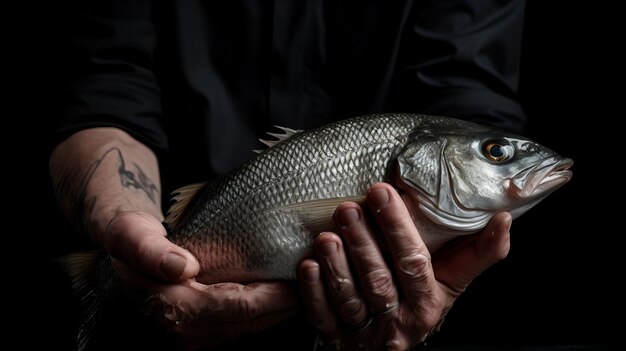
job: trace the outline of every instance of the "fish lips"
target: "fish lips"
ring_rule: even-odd
[[[510,181],[510,188],[517,197],[524,198],[531,198],[542,197],[550,193],[566,183],[571,179],[572,173],[570,169],[574,163],[572,159],[566,158],[562,159],[554,157],[550,157],[531,167],[524,169],[513,177]]]

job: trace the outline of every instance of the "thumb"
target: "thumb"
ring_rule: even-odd
[[[433,266],[437,280],[451,289],[453,293],[460,294],[470,284],[472,280],[492,265],[497,262],[505,258],[508,254],[510,247],[510,236],[509,232],[512,222],[512,218],[510,214],[505,211],[494,216],[486,227],[476,235],[475,239],[468,244],[458,249],[448,256],[440,257],[433,261]]]
[[[189,279],[198,274],[200,266],[197,260],[190,252],[172,243],[165,237],[166,231],[160,221],[148,213],[131,211],[118,214],[109,224],[105,233],[99,237],[99,241],[113,257],[126,263],[131,270],[167,282],[177,282]]]

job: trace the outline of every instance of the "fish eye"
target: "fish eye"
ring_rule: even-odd
[[[513,146],[505,142],[501,141],[490,141],[485,143],[483,147],[483,153],[486,158],[491,161],[499,163],[504,162],[508,160],[513,156],[514,152]]]

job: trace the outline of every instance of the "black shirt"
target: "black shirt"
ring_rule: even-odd
[[[286,1],[231,0],[227,1],[78,1],[69,19],[71,50],[67,58],[72,69],[64,118],[58,130],[60,137],[86,127],[117,125],[160,153],[165,173],[186,174],[171,179],[176,186],[220,175],[253,156],[251,150],[261,148],[257,140],[274,125],[300,129],[308,129],[337,119],[375,112],[411,112],[444,115],[479,121],[519,132],[527,119],[516,98],[519,70],[524,1],[483,0],[479,1]]]
[[[256,140],[275,125],[306,130],[338,119],[376,112],[408,112],[444,115],[482,122],[520,132],[527,118],[516,98],[519,70],[524,0],[445,0],[274,1],[242,0],[214,1],[185,0],[177,1],[77,1],[76,7],[68,11],[70,49],[66,57],[71,71],[68,77],[66,109],[56,133],[59,139],[81,129],[100,126],[115,126],[125,130],[156,151],[160,158],[164,195],[179,186],[219,176],[253,156],[252,150],[262,147]],[[301,337],[305,348],[311,347],[311,330],[289,321],[276,328],[281,337],[270,331],[242,341],[246,346],[261,345],[291,348],[286,340]],[[152,338],[141,337],[136,323],[129,322],[104,331],[101,340],[128,346],[133,336],[140,347]],[[152,347],[161,345],[154,339]]]

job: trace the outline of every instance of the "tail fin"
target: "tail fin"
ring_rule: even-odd
[[[82,316],[78,331],[77,344],[78,351],[82,351],[86,349],[88,345],[90,337],[101,317],[102,311],[102,307],[107,298],[104,292],[100,287],[102,282],[111,281],[110,277],[114,274],[110,262],[110,258],[106,252],[94,250],[70,254],[56,259],[56,261],[67,274],[69,278],[74,292],[80,300]]]

